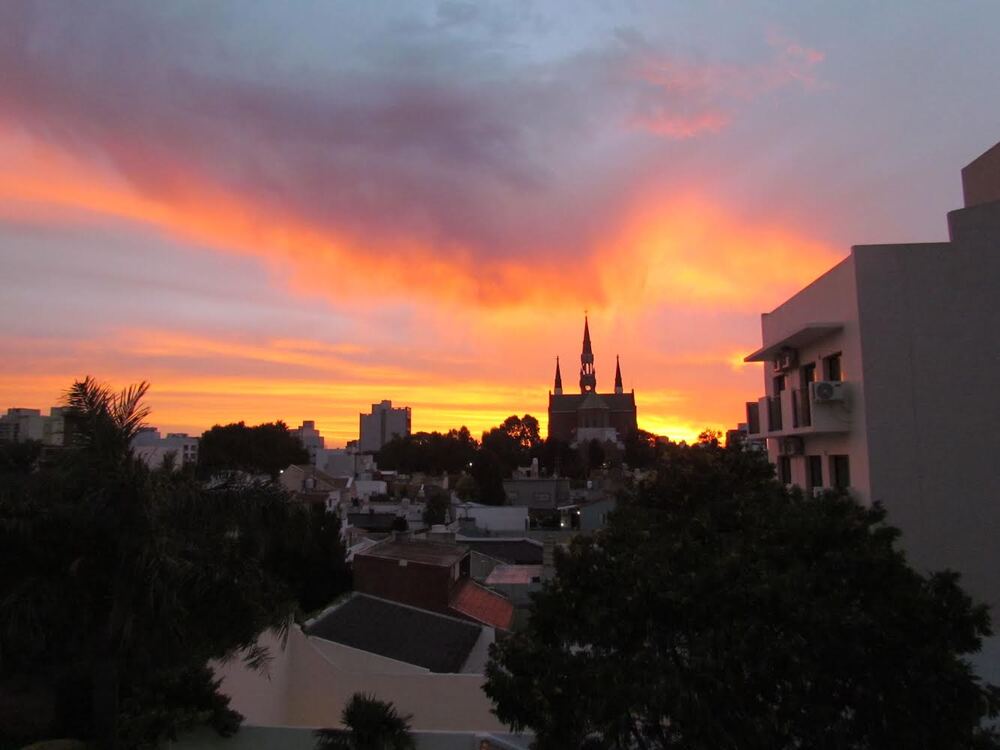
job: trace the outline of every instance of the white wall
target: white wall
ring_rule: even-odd
[[[491,703],[481,689],[484,682],[483,674],[439,674],[403,669],[394,672],[388,671],[387,659],[352,649],[349,658],[344,656],[344,647],[308,638],[297,626],[290,630],[286,648],[281,648],[270,635],[265,638],[272,652],[272,680],[252,672],[235,662],[217,666],[216,671],[223,679],[222,689],[232,697],[232,707],[246,717],[247,723],[306,727],[339,726],[339,716],[345,702],[356,692],[374,693],[379,699],[392,701],[401,713],[414,714],[410,724],[415,729],[459,731],[503,731],[503,726],[490,711]]]

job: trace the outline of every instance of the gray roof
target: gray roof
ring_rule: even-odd
[[[550,399],[550,412],[576,412],[581,406],[587,394],[565,394],[559,395],[551,394]],[[635,411],[635,395],[630,392],[621,394],[611,393],[604,393],[596,394],[607,406],[612,411]]]
[[[510,564],[541,564],[543,560],[543,546],[527,539],[474,539],[462,539],[460,543],[479,553]]]
[[[357,513],[348,513],[348,522],[353,526],[367,530],[374,531],[388,531],[392,529],[397,517],[397,513],[377,513],[359,512]]]
[[[306,628],[307,634],[396,660],[423,667],[438,673],[459,673],[483,630],[480,626],[431,612],[369,596],[355,593],[348,601],[327,613]]]

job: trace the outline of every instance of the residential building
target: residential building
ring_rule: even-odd
[[[65,414],[67,407],[51,407],[49,415],[43,415],[39,409],[23,408],[9,408],[5,414],[0,416],[0,443],[8,442],[41,441],[46,445],[59,446],[64,445]]]
[[[310,456],[310,463],[317,466],[317,456],[325,449],[325,441],[321,434],[315,427],[315,421],[311,420],[304,420],[301,426],[293,430],[290,430],[290,434],[298,438]]]
[[[948,214],[949,242],[854,246],[846,259],[762,318],[762,346],[745,360],[765,363],[765,396],[747,406],[748,434],[767,440],[768,453],[782,481],[816,492],[831,487],[845,488],[863,502],[879,501],[888,509],[888,521],[903,531],[902,543],[911,562],[923,570],[958,569],[969,593],[992,606],[995,619],[1000,617],[1000,502],[1000,474],[997,470],[996,406],[1000,373],[1000,306],[995,302],[1000,284],[1000,143],[962,170],[965,207]],[[1000,639],[993,638],[979,663],[993,681],[1000,679]]]
[[[372,404],[371,414],[360,414],[359,450],[363,452],[377,452],[394,437],[398,436],[403,437],[410,435],[411,429],[411,411],[409,407],[393,407],[391,401],[384,400],[377,404]]]
[[[131,446],[135,455],[140,458],[151,468],[162,468],[166,462],[171,461],[174,468],[179,469],[184,466],[192,466],[197,464],[200,438],[190,436],[186,433],[168,433],[164,438],[155,427],[141,428],[132,441]]]
[[[292,494],[293,498],[300,502],[322,505],[328,512],[334,512],[343,503],[353,500],[355,496],[354,481],[352,477],[332,477],[310,464],[305,465],[290,465],[279,474],[279,483]]]
[[[513,615],[513,606],[501,596],[482,587],[469,577],[470,567],[469,548],[463,545],[436,541],[391,538],[353,556],[354,591],[428,610],[475,621],[503,630],[509,630]]]
[[[453,504],[453,509],[460,528],[465,533],[473,533],[477,532],[506,535],[515,534],[521,534],[529,528],[529,507],[508,505],[498,506],[492,506],[469,502]]]
[[[504,732],[504,727],[491,712],[492,704],[482,689],[489,646],[495,639],[494,629],[457,618],[357,593],[301,626],[292,624],[285,638],[266,632],[259,640],[271,656],[266,674],[251,670],[238,658],[212,666],[222,680],[221,690],[231,697],[231,707],[243,714],[247,725],[292,728],[338,727],[342,709],[354,693],[363,692],[393,703],[401,713],[409,714],[412,729],[457,732]]]
[[[570,501],[570,481],[566,478],[553,477],[534,479],[514,478],[503,481],[503,487],[509,506],[522,506],[531,509],[554,509]]]
[[[634,391],[625,394],[619,362],[616,357],[616,370],[613,393],[597,393],[597,376],[589,329],[589,320],[585,317],[579,384],[580,394],[565,394],[563,390],[559,360],[557,356],[554,384],[554,390],[549,392],[548,423],[548,436],[574,445],[594,440],[622,445],[621,441],[628,433],[637,431],[637,414]]]

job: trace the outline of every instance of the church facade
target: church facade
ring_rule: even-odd
[[[616,358],[616,373],[613,393],[598,393],[596,372],[589,330],[589,321],[585,318],[579,385],[580,393],[564,393],[559,362],[557,357],[554,388],[549,394],[548,421],[548,436],[572,444],[595,440],[620,444],[626,435],[637,430],[637,413],[634,392],[624,393],[620,365]]]

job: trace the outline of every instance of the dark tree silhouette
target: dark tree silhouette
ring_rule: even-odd
[[[309,548],[314,530],[302,517],[306,510],[289,502],[281,489],[271,485],[220,486],[208,491],[191,477],[177,472],[152,471],[130,451],[130,443],[148,412],[141,402],[148,386],[141,384],[116,394],[89,378],[74,385],[68,397],[73,428],[71,445],[28,482],[0,487],[0,705],[17,705],[20,696],[29,695],[47,719],[33,726],[0,721],[0,744],[58,735],[97,740],[101,748],[142,746],[197,722],[207,722],[223,733],[233,731],[241,718],[229,708],[206,666],[210,660],[241,653],[251,667],[262,667],[267,655],[256,646],[258,634],[268,628],[284,629],[294,611],[298,576],[283,577],[279,560],[292,542]],[[32,719],[31,709],[20,714]]]
[[[964,656],[977,650],[990,629],[986,606],[975,604],[958,586],[957,575],[945,571],[925,577],[912,570],[896,546],[900,532],[886,525],[881,508],[866,508],[845,497],[806,498],[777,484],[767,460],[754,452],[723,448],[711,440],[692,446],[665,445],[655,480],[622,503],[605,532],[574,539],[567,554],[557,556],[557,576],[534,601],[527,629],[493,646],[486,688],[501,721],[535,730],[538,748],[802,748],[997,748],[997,735],[980,729],[980,721],[1000,711],[1000,690],[977,680]]]
[[[316,750],[413,750],[416,746],[409,727],[410,715],[400,715],[392,703],[379,700],[373,695],[356,692],[346,705],[342,713],[341,722],[347,728],[343,730],[329,729],[316,730]]]
[[[242,421],[222,426],[216,425],[202,435],[198,455],[198,471],[201,476],[208,477],[220,472],[243,471],[252,474],[265,474],[274,478],[288,465],[309,463],[309,455],[299,439],[290,433],[286,424],[280,421],[247,427]]]

